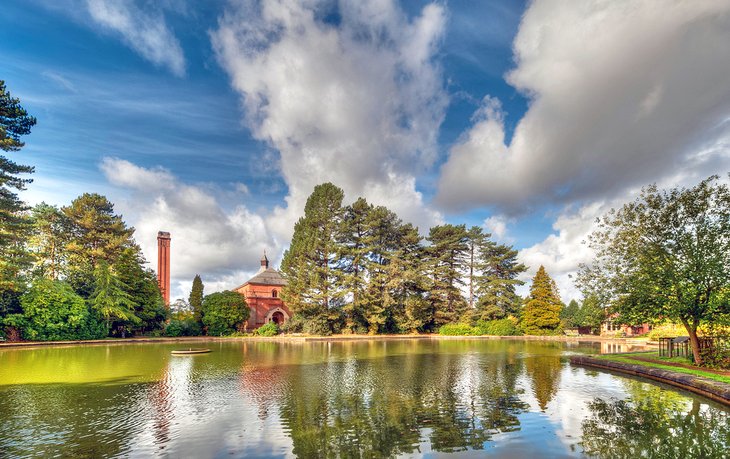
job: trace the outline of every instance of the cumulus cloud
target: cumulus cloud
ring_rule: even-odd
[[[475,115],[472,126],[450,151],[448,161],[442,166],[437,200],[451,209],[490,205],[500,206],[505,212],[520,213],[530,204],[569,203],[614,196],[633,186],[664,180],[682,169],[703,176],[730,168],[727,149],[710,147],[726,143],[730,135],[730,86],[727,79],[730,69],[730,3],[711,0],[687,2],[643,1],[604,1],[572,3],[553,0],[536,0],[528,6],[513,44],[516,68],[507,75],[507,81],[530,98],[529,109],[518,123],[511,139],[506,141],[504,116],[497,100],[487,96]]]
[[[208,292],[234,288],[248,279],[258,268],[258,262],[265,248],[272,259],[279,258],[283,245],[269,233],[264,218],[251,211],[243,203],[227,210],[220,204],[215,194],[207,186],[184,184],[168,170],[161,168],[144,168],[122,159],[108,157],[103,159],[100,168],[110,183],[128,192],[128,199],[117,200],[117,211],[122,212],[126,221],[136,228],[135,237],[147,259],[153,261],[157,258],[156,233],[161,230],[172,232],[171,261],[173,297],[187,296],[194,274],[201,274]]]
[[[435,59],[436,49],[445,29],[446,15],[442,6],[430,3],[412,20],[391,1],[343,1],[336,4],[326,1],[275,0],[263,2],[232,2],[210,36],[221,66],[229,73],[232,86],[241,96],[246,124],[254,137],[271,145],[280,155],[280,171],[289,188],[285,208],[277,208],[271,216],[271,225],[279,234],[288,235],[314,186],[328,180],[343,188],[348,199],[364,196],[376,204],[386,205],[424,229],[440,220],[440,215],[426,208],[414,177],[433,163],[436,156],[437,135],[448,101],[440,68]],[[338,19],[329,21],[322,19],[331,16]]]
[[[160,10],[152,11],[138,7],[132,0],[86,0],[87,10],[92,20],[105,29],[110,30],[119,35],[124,42],[143,57],[158,66],[167,67],[174,75],[181,76],[185,74],[185,58],[179,42],[167,25],[164,16]]]

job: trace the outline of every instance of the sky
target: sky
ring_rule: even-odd
[[[713,173],[728,179],[730,155],[730,2],[711,0],[498,1],[280,0],[257,1],[129,0],[7,0],[0,13],[0,78],[38,121],[21,152],[11,154],[11,160],[35,166],[34,181],[21,196],[31,205],[43,201],[63,207],[85,191],[105,194],[130,226],[147,259],[156,262],[156,236],[159,229],[172,233],[172,298],[187,297],[195,274],[201,274],[207,293],[237,287],[257,270],[263,250],[277,267],[313,186],[329,181],[344,189],[346,204],[362,196],[374,204],[387,206],[426,235],[431,226],[448,223],[483,226],[498,241],[513,245],[529,269],[522,278],[528,281],[542,264],[556,281],[564,302],[581,297],[573,282],[579,265],[593,258],[584,242],[602,214],[636,198],[642,187],[654,183],[663,188],[694,185]]]

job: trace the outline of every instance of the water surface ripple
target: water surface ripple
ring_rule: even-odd
[[[467,457],[725,457],[730,448],[730,418],[727,410],[702,398],[659,385],[617,375],[569,366],[568,354],[601,352],[600,345],[512,340],[377,340],[352,342],[287,343],[234,341],[205,343],[213,353],[193,356],[170,356],[173,344],[141,344],[0,349],[0,457],[396,457],[457,455]]]

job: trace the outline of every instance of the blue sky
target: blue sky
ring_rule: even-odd
[[[39,121],[16,160],[36,166],[35,180],[23,198],[63,205],[85,191],[107,194],[131,225],[148,259],[153,260],[156,230],[169,230],[173,236],[173,296],[185,296],[194,273],[201,273],[210,291],[237,286],[255,270],[262,249],[278,262],[313,185],[329,180],[344,188],[348,202],[360,196],[387,206],[423,229],[442,222],[481,225],[521,250],[521,259],[531,267],[528,278],[542,263],[557,280],[566,301],[578,295],[571,278],[579,264],[590,260],[590,251],[582,244],[596,217],[636,195],[642,185],[682,186],[730,170],[729,135],[730,6],[717,2],[560,2],[547,0],[470,2],[310,1],[220,1],[216,2],[107,0],[8,1],[0,17],[0,77]]]

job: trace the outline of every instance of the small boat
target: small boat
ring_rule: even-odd
[[[211,351],[210,349],[202,348],[189,348],[187,349],[174,350],[170,352],[173,355],[190,355],[210,353]]]

